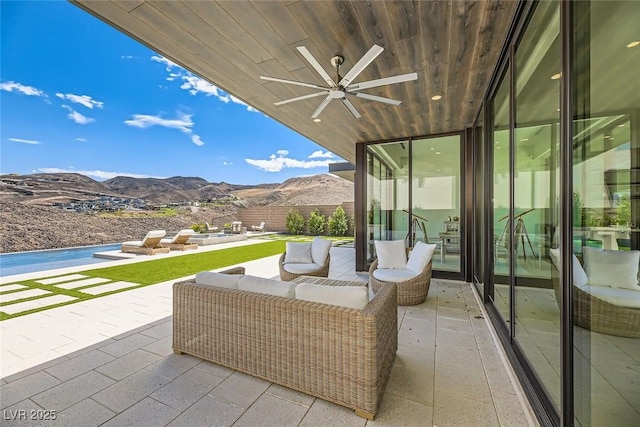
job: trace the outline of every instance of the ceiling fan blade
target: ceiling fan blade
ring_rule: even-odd
[[[277,82],[296,85],[301,86],[324,90],[327,88],[317,85],[308,83],[289,80],[283,79],[264,76],[260,76],[260,79]]]
[[[326,107],[332,99],[330,95],[328,95],[322,102],[312,115],[311,118],[313,119],[317,118],[320,114]]]
[[[305,58],[310,64],[320,75],[327,84],[331,87],[336,87],[335,83],[330,76],[325,70],[318,62],[315,58],[304,46],[299,46],[301,47],[297,47],[298,50]]]
[[[338,85],[346,87],[377,57],[384,49],[380,46],[374,44],[370,49],[351,69],[340,81]]]
[[[352,114],[356,119],[361,118],[360,114],[353,104],[352,104],[346,97],[341,99],[342,102]]]
[[[278,106],[293,102],[323,95],[328,93],[328,89],[324,91],[302,96],[285,100],[274,103],[274,105]]]
[[[349,87],[350,92],[386,85],[399,83],[408,81],[417,80],[418,76],[416,72],[412,73],[400,75],[378,79],[360,83],[354,85]]]
[[[388,98],[368,94],[360,93],[356,93],[355,95],[360,98],[376,101],[394,105],[400,105],[401,101]]]

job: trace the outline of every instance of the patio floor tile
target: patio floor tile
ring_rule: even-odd
[[[203,372],[195,369],[191,369],[156,391],[149,396],[179,411],[183,411],[210,392],[210,391],[224,379]]]
[[[249,408],[265,390],[269,387],[270,383],[261,379],[256,378],[240,372],[235,372],[212,390],[211,395],[225,400],[235,405],[245,408]]]
[[[170,423],[167,427],[199,426],[218,427],[229,427],[244,413],[244,409],[228,402],[210,395],[206,395]]]
[[[66,381],[103,365],[114,360],[115,357],[98,350],[94,350],[58,364],[47,369],[45,371],[62,381]]]
[[[115,381],[95,371],[90,371],[86,373],[58,385],[32,397],[32,400],[42,407],[51,410],[61,411],[102,390],[115,382]]]
[[[365,427],[367,420],[356,415],[354,411],[330,402],[320,399],[316,399],[298,426],[303,427]]]
[[[61,383],[61,381],[43,371],[39,371],[27,376],[9,383],[0,387],[0,395],[2,398],[0,404],[3,409],[14,404],[55,386]]]
[[[259,397],[253,405],[234,423],[233,427],[253,427],[257,426],[266,427],[296,427],[308,411],[307,407],[293,403],[270,394],[265,393]]]
[[[60,426],[75,426],[90,427],[99,426],[117,414],[111,411],[102,405],[89,398],[83,400],[68,408],[57,413],[55,422],[45,421],[37,425],[37,427]]]
[[[165,425],[178,416],[180,412],[170,407],[150,398],[145,398],[140,402],[101,425],[105,427],[127,426],[146,427],[155,427]]]

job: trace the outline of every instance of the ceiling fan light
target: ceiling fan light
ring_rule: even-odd
[[[320,118],[316,118],[312,120],[315,122],[318,123],[322,121]]]
[[[443,97],[440,95],[435,95],[430,98],[435,101],[442,99],[441,98]]]

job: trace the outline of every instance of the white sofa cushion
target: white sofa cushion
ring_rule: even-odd
[[[332,243],[330,240],[323,239],[319,237],[315,237],[311,244],[311,251],[312,261],[320,266],[324,265],[325,262],[330,250]]]
[[[594,285],[583,285],[580,289],[600,299],[617,306],[631,308],[640,308],[640,291],[621,288],[617,288]]]
[[[302,275],[308,273],[316,272],[321,269],[322,266],[318,265],[314,263],[292,263],[288,264],[284,264],[283,269],[288,272],[294,274]]]
[[[580,287],[587,284],[588,280],[586,273],[575,254],[572,254],[573,281],[574,285]],[[560,270],[559,266],[560,264],[560,251],[557,247],[553,249],[550,249],[550,257],[556,269]]]
[[[405,241],[403,240],[386,240],[384,241],[376,240],[374,241],[378,262],[378,269],[406,269],[407,263]]]
[[[301,242],[286,242],[286,251],[284,263],[286,264],[291,263],[313,263],[311,252],[311,243]]]
[[[265,294],[284,297],[293,298],[295,297],[295,283],[286,282],[253,276],[245,275],[238,281],[238,289],[240,290]]]
[[[413,248],[410,254],[406,265],[406,269],[413,271],[417,273],[421,273],[425,268],[431,259],[434,252],[436,248],[436,244],[427,244],[423,242],[417,242]]]
[[[240,279],[244,275],[236,274],[225,274],[216,272],[208,271],[204,271],[196,274],[195,281],[198,284],[205,284],[205,285],[221,287],[231,289],[238,289],[238,283]]]
[[[316,302],[358,309],[363,309],[368,303],[369,292],[367,286],[330,286],[306,283],[301,283],[295,289],[295,298],[301,300]]]
[[[638,286],[638,272],[640,260],[640,251],[635,250],[631,251],[624,251],[606,250],[588,247],[582,247],[585,264],[585,268],[589,285],[606,286],[640,291],[640,286]]]
[[[405,281],[413,278],[419,275],[419,273],[411,270],[405,269],[377,269],[373,271],[373,276],[377,279],[381,281],[388,282],[392,282],[396,283]]]

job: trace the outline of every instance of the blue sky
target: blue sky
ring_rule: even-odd
[[[280,182],[292,177],[326,173],[328,163],[342,160],[321,147],[182,68],[73,5],[63,1],[0,1],[1,14],[0,121],[0,173],[77,172],[101,181],[119,175],[147,177],[198,176],[213,182],[223,181],[240,184]]]

